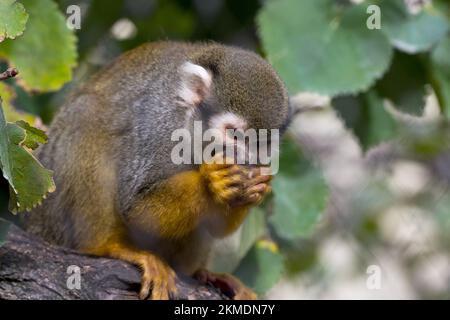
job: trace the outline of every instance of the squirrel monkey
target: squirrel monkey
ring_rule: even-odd
[[[209,250],[213,239],[228,236],[240,226],[252,205],[258,204],[270,188],[270,176],[260,174],[260,166],[251,167],[220,161],[198,164],[174,164],[171,160],[171,150],[177,142],[171,140],[172,131],[181,128],[191,129],[195,120],[202,121],[204,127],[243,129],[282,129],[286,127],[290,112],[287,92],[283,83],[269,64],[254,53],[214,43],[196,44],[172,42],[158,42],[143,45],[124,54],[72,93],[53,121],[49,130],[49,143],[38,149],[37,156],[44,166],[54,170],[57,191],[26,217],[26,229],[50,242],[72,248],[84,253],[121,259],[139,266],[142,270],[141,299],[161,299],[176,298],[176,272],[191,275],[202,281],[224,288],[233,299],[253,299],[257,296],[237,279],[227,274],[216,274],[205,269]]]

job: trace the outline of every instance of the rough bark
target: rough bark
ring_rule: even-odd
[[[0,299],[138,299],[138,293],[140,286],[140,272],[137,267],[122,261],[83,255],[68,249],[50,245],[32,236],[12,224],[8,231],[5,242],[0,248]],[[179,294],[179,299],[224,299],[214,288],[200,285],[190,278],[180,276],[177,283]],[[66,272],[70,265],[79,266],[81,273],[81,289],[68,289],[67,282],[70,275]]]

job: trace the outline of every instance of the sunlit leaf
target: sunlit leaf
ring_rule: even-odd
[[[26,24],[28,19],[28,15],[23,5],[15,0],[0,0],[0,43],[7,38],[14,39],[22,34],[25,29]]]
[[[50,0],[23,0],[22,2],[29,14],[29,20],[27,24],[27,28],[23,35],[19,39],[6,41],[0,45],[0,57],[6,58],[12,65],[20,70],[19,83],[29,90],[49,91],[58,89],[72,78],[72,70],[76,63],[76,39],[72,31],[66,25],[65,17],[59,10],[55,2]]]
[[[26,134],[25,138],[22,143],[22,145],[27,147],[33,150],[37,148],[40,144],[44,144],[48,142],[48,138],[44,131],[41,130],[37,128],[31,126],[26,122],[22,120],[21,120],[14,123],[23,129],[25,130]]]
[[[2,99],[3,110],[6,121],[11,122],[15,122],[21,120],[28,122],[33,124],[36,120],[36,116],[22,111],[17,110],[13,105],[13,101],[16,97],[14,89],[10,86],[3,82],[0,82],[0,96]]]

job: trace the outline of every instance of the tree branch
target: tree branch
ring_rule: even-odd
[[[0,81],[1,81],[14,77],[18,74],[18,70],[14,68],[8,68],[7,70],[1,73],[0,74]]]
[[[15,226],[11,224],[6,237],[6,241],[0,248],[0,300],[6,299],[137,299],[140,286],[140,272],[137,267],[122,261],[83,255],[68,249],[50,245],[32,236]],[[179,294],[179,299],[225,299],[216,289],[200,285],[192,279],[180,276],[177,282]],[[68,289],[67,280],[72,275],[67,273],[67,268],[72,265],[79,266],[81,273],[81,289]]]

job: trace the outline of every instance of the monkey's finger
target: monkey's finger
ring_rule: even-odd
[[[258,203],[263,200],[261,199],[263,198],[261,194],[262,193],[251,193],[253,194],[244,195],[246,196],[240,198],[233,202],[233,206],[239,207],[244,206],[253,205]]]
[[[174,270],[170,268],[167,272],[168,276],[168,288],[169,296],[173,298],[175,298],[178,292],[178,287],[177,289],[176,284],[177,276]]]
[[[265,183],[261,183],[256,185],[252,186],[246,190],[243,196],[237,202],[239,206],[250,205],[252,205],[260,203],[263,199],[266,194],[271,192],[272,188],[267,184]]]
[[[169,298],[176,299],[178,291],[178,289],[176,286],[176,278],[172,277],[169,277],[167,286],[167,290],[169,294]]]
[[[142,277],[141,283],[141,287],[139,295],[139,298],[142,300],[148,299],[146,298],[150,296],[149,295],[150,291],[152,282],[150,277],[149,276],[144,274]]]
[[[256,204],[261,202],[263,198],[261,194],[262,193],[253,193],[255,194],[251,194],[248,198],[248,204]]]
[[[230,188],[226,188],[218,192],[218,196],[224,201],[226,202],[230,201],[236,197],[236,196],[240,191],[240,189],[236,187],[228,187]]]
[[[216,193],[226,193],[227,191],[231,191],[236,192],[240,190],[234,190],[237,189],[242,189],[242,187],[243,181],[241,177],[237,176],[232,176],[230,177],[224,178],[213,181],[211,181],[211,185],[210,187],[211,191],[215,192]]]
[[[255,177],[254,178],[247,181],[246,183],[246,187],[249,188],[256,185],[264,183],[267,184],[271,181],[272,177],[273,176],[269,176],[262,175]]]
[[[213,170],[210,174],[210,179],[213,180],[219,180],[230,176],[239,174],[241,171],[241,169],[236,165],[226,168],[224,168],[214,171]]]
[[[265,192],[267,188],[267,185],[264,183],[260,183],[255,185],[254,185],[246,190],[246,195],[251,195],[257,193],[261,194]]]
[[[162,279],[156,279],[153,281],[152,296],[151,294],[152,300],[168,300],[169,298],[168,290],[167,286],[167,282]]]
[[[269,168],[267,167],[253,167],[248,173],[248,178],[251,179],[260,176],[270,177],[270,180],[273,176],[269,170]],[[268,170],[263,170],[263,169],[267,169]]]
[[[224,185],[228,188],[233,187],[244,190],[245,188],[245,178],[241,175],[237,174],[224,178],[222,181]]]

